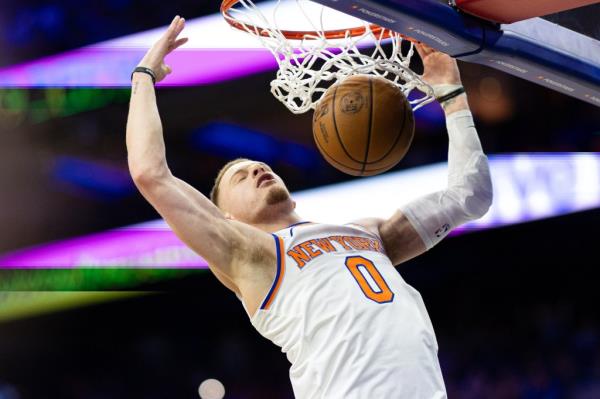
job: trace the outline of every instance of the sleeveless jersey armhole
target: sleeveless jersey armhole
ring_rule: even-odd
[[[372,231],[366,227],[358,223],[352,222],[348,223],[343,224],[345,225],[348,226],[353,226],[366,233],[375,237],[380,240],[381,240],[381,238],[379,234]]]
[[[271,235],[274,237],[277,260],[277,264],[276,275],[274,279],[273,283],[269,291],[258,310],[268,310],[272,304],[282,283],[285,272],[285,259],[283,251],[284,251],[284,244],[282,238],[274,234]]]

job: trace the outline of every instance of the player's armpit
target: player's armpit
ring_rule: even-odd
[[[169,172],[153,179],[136,180],[136,184],[143,195],[152,205],[182,241],[206,260],[213,270],[217,268],[219,272],[237,285],[239,279],[245,272],[239,269],[252,262],[253,253],[261,248],[274,251],[271,236],[248,225],[227,219],[217,207],[206,197],[190,185],[175,177]]]
[[[236,284],[228,277],[216,267],[210,266],[209,264],[209,268],[217,279],[220,282],[227,288],[232,291],[239,297],[241,297],[241,292],[237,284]]]
[[[372,218],[362,219],[353,223],[360,225],[369,231],[379,236],[382,242],[387,255],[395,266],[415,257],[426,251],[426,246],[415,228],[401,211],[397,211],[392,217],[386,220],[378,218]]]
[[[396,266],[421,254],[427,249],[422,239],[414,227],[407,218],[401,211],[396,211],[394,215],[380,224],[379,229],[380,235],[388,256],[394,265]]]

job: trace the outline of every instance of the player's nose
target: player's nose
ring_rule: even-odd
[[[258,175],[263,173],[265,172],[265,168],[262,165],[258,164],[256,165],[254,165],[252,169],[252,175],[253,177],[257,177]]]

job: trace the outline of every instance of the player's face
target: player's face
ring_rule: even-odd
[[[251,161],[244,161],[234,165],[226,171],[220,183],[220,206],[223,211],[238,220],[248,223],[259,223],[264,221],[277,211],[293,210],[294,204],[282,179],[274,173],[269,166],[261,162]]]

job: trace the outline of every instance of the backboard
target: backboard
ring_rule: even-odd
[[[600,3],[540,18],[536,17],[509,24],[494,23],[468,14],[444,0],[313,0],[319,3],[380,25],[411,37],[460,60],[489,66],[598,106],[600,106]],[[507,0],[493,0],[498,3]]]

